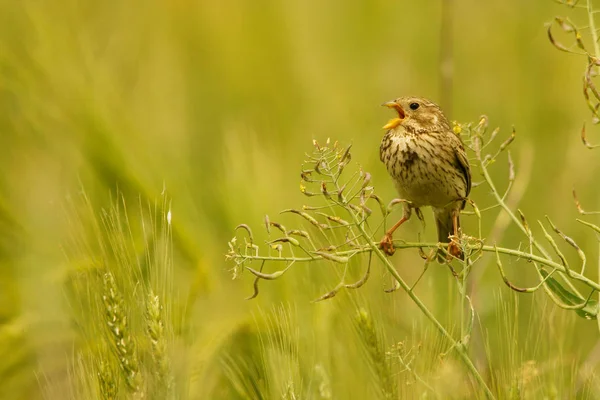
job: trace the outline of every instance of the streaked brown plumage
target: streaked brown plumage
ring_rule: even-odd
[[[389,255],[393,254],[392,234],[401,224],[410,218],[411,210],[430,205],[434,212],[438,233],[438,242],[449,243],[449,253],[457,257],[462,257],[462,253],[458,245],[449,240],[450,235],[458,236],[460,210],[464,208],[466,199],[470,192],[471,184],[470,168],[463,144],[459,136],[453,132],[448,121],[439,107],[427,99],[416,97],[403,97],[383,104],[396,110],[398,117],[391,120],[384,127],[387,131],[381,142],[380,151],[380,158],[393,179],[401,199],[408,200],[402,219],[388,231],[379,245]]]

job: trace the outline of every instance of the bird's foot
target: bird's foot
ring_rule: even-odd
[[[452,239],[448,246],[447,250],[448,254],[448,260],[446,261],[451,261],[452,257],[458,258],[459,259],[463,259],[463,253],[461,248],[459,244]]]
[[[393,244],[393,240],[392,235],[386,234],[380,242],[379,244],[379,248],[383,250],[383,251],[386,255],[391,256],[395,253],[395,248]]]

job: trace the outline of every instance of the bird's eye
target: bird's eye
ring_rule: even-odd
[[[420,106],[419,103],[414,102],[409,105],[409,106],[411,110],[417,110],[419,107]]]

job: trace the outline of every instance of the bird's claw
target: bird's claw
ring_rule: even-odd
[[[462,249],[461,249],[460,245],[453,240],[449,243],[447,250],[448,254],[448,260],[446,261],[451,261],[452,257],[454,257],[458,259],[462,259],[463,255]]]
[[[393,244],[393,240],[391,235],[386,234],[383,238],[379,244],[379,248],[383,250],[383,251],[386,255],[391,256],[395,253],[395,248]]]

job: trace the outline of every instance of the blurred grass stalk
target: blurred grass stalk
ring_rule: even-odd
[[[441,12],[440,35],[439,42],[440,49],[439,56],[439,66],[440,86],[439,93],[441,105],[447,115],[453,115],[453,101],[454,67],[453,53],[454,33],[454,13],[453,0],[441,0]]]
[[[303,155],[295,152],[310,138],[335,134],[345,141],[353,140],[355,152],[377,179],[385,175],[377,158],[377,130],[381,116],[378,104],[403,92],[438,93],[440,83],[431,78],[439,74],[438,29],[422,29],[439,23],[438,4],[381,2],[360,3],[296,2],[249,2],[81,1],[44,2],[26,0],[0,2],[0,144],[2,148],[0,190],[0,398],[15,399],[113,398],[129,392],[102,301],[104,274],[111,273],[123,301],[122,313],[137,353],[141,393],[160,396],[165,387],[174,397],[232,399],[281,394],[318,398],[370,398],[366,387],[378,389],[365,355],[355,350],[359,341],[345,317],[352,318],[367,303],[375,330],[382,332],[381,347],[406,339],[406,349],[423,345],[414,369],[441,397],[469,397],[471,388],[459,364],[437,358],[448,348],[406,297],[381,293],[384,280],[375,273],[359,294],[341,291],[334,304],[309,304],[339,274],[336,268],[305,269],[267,291],[253,303],[243,303],[243,286],[223,274],[222,245],[237,222],[296,201],[297,182],[288,178]],[[580,74],[580,65],[547,51],[538,35],[549,1],[513,1],[486,4],[454,2],[456,29],[454,46],[456,101],[446,100],[458,119],[488,111],[505,124],[525,125],[538,154],[523,209],[559,215],[564,231],[576,230],[556,188],[571,184],[592,189],[580,192],[585,205],[596,201],[597,158],[579,152],[565,133],[580,125],[580,90],[572,94],[564,76]],[[524,396],[597,397],[599,384],[594,350],[598,330],[569,310],[557,310],[546,296],[519,297],[519,307],[499,308],[517,299],[504,288],[499,289],[496,269],[482,267],[475,297],[489,368],[486,377],[502,394],[518,383]],[[298,309],[292,323],[301,332],[270,356],[273,346],[259,344],[273,329],[251,319],[251,312],[267,303],[293,300]],[[153,213],[142,202],[159,197],[165,181],[176,206],[170,248],[157,225],[141,228]],[[443,272],[425,276],[420,294],[453,327],[456,315],[456,292],[438,293],[431,285],[449,281]],[[420,273],[417,252],[396,257],[403,275],[415,279]],[[304,357],[298,373],[280,368],[296,346]],[[60,213],[67,193],[76,197],[83,186],[89,199]],[[510,261],[503,264],[508,275],[516,274],[525,282],[536,277]],[[254,392],[244,392],[228,372],[235,367]],[[399,378],[399,397],[415,397],[412,385]],[[383,198],[393,197],[393,186],[378,183]],[[151,263],[144,254],[154,246],[159,250]],[[505,236],[510,245],[519,236],[510,228]],[[108,198],[118,186],[126,199]],[[275,311],[267,311],[278,326],[284,323]],[[579,245],[589,244],[587,236],[576,233]],[[497,64],[498,53],[511,62]],[[224,359],[235,354],[232,367]],[[166,210],[159,199],[156,210]]]
[[[73,374],[77,386],[97,388],[96,396],[105,399],[120,397],[128,392],[134,398],[177,398],[170,358],[174,350],[174,331],[179,329],[177,321],[182,310],[175,309],[177,296],[173,286],[173,274],[171,212],[170,200],[165,195],[154,204],[127,206],[123,194],[119,193],[110,209],[98,211],[86,194],[72,205],[72,236],[64,248],[68,261],[77,268],[70,272],[65,283],[67,299],[75,326],[80,327],[73,333],[84,346],[75,348],[76,357],[92,361],[91,368],[95,373]]]

